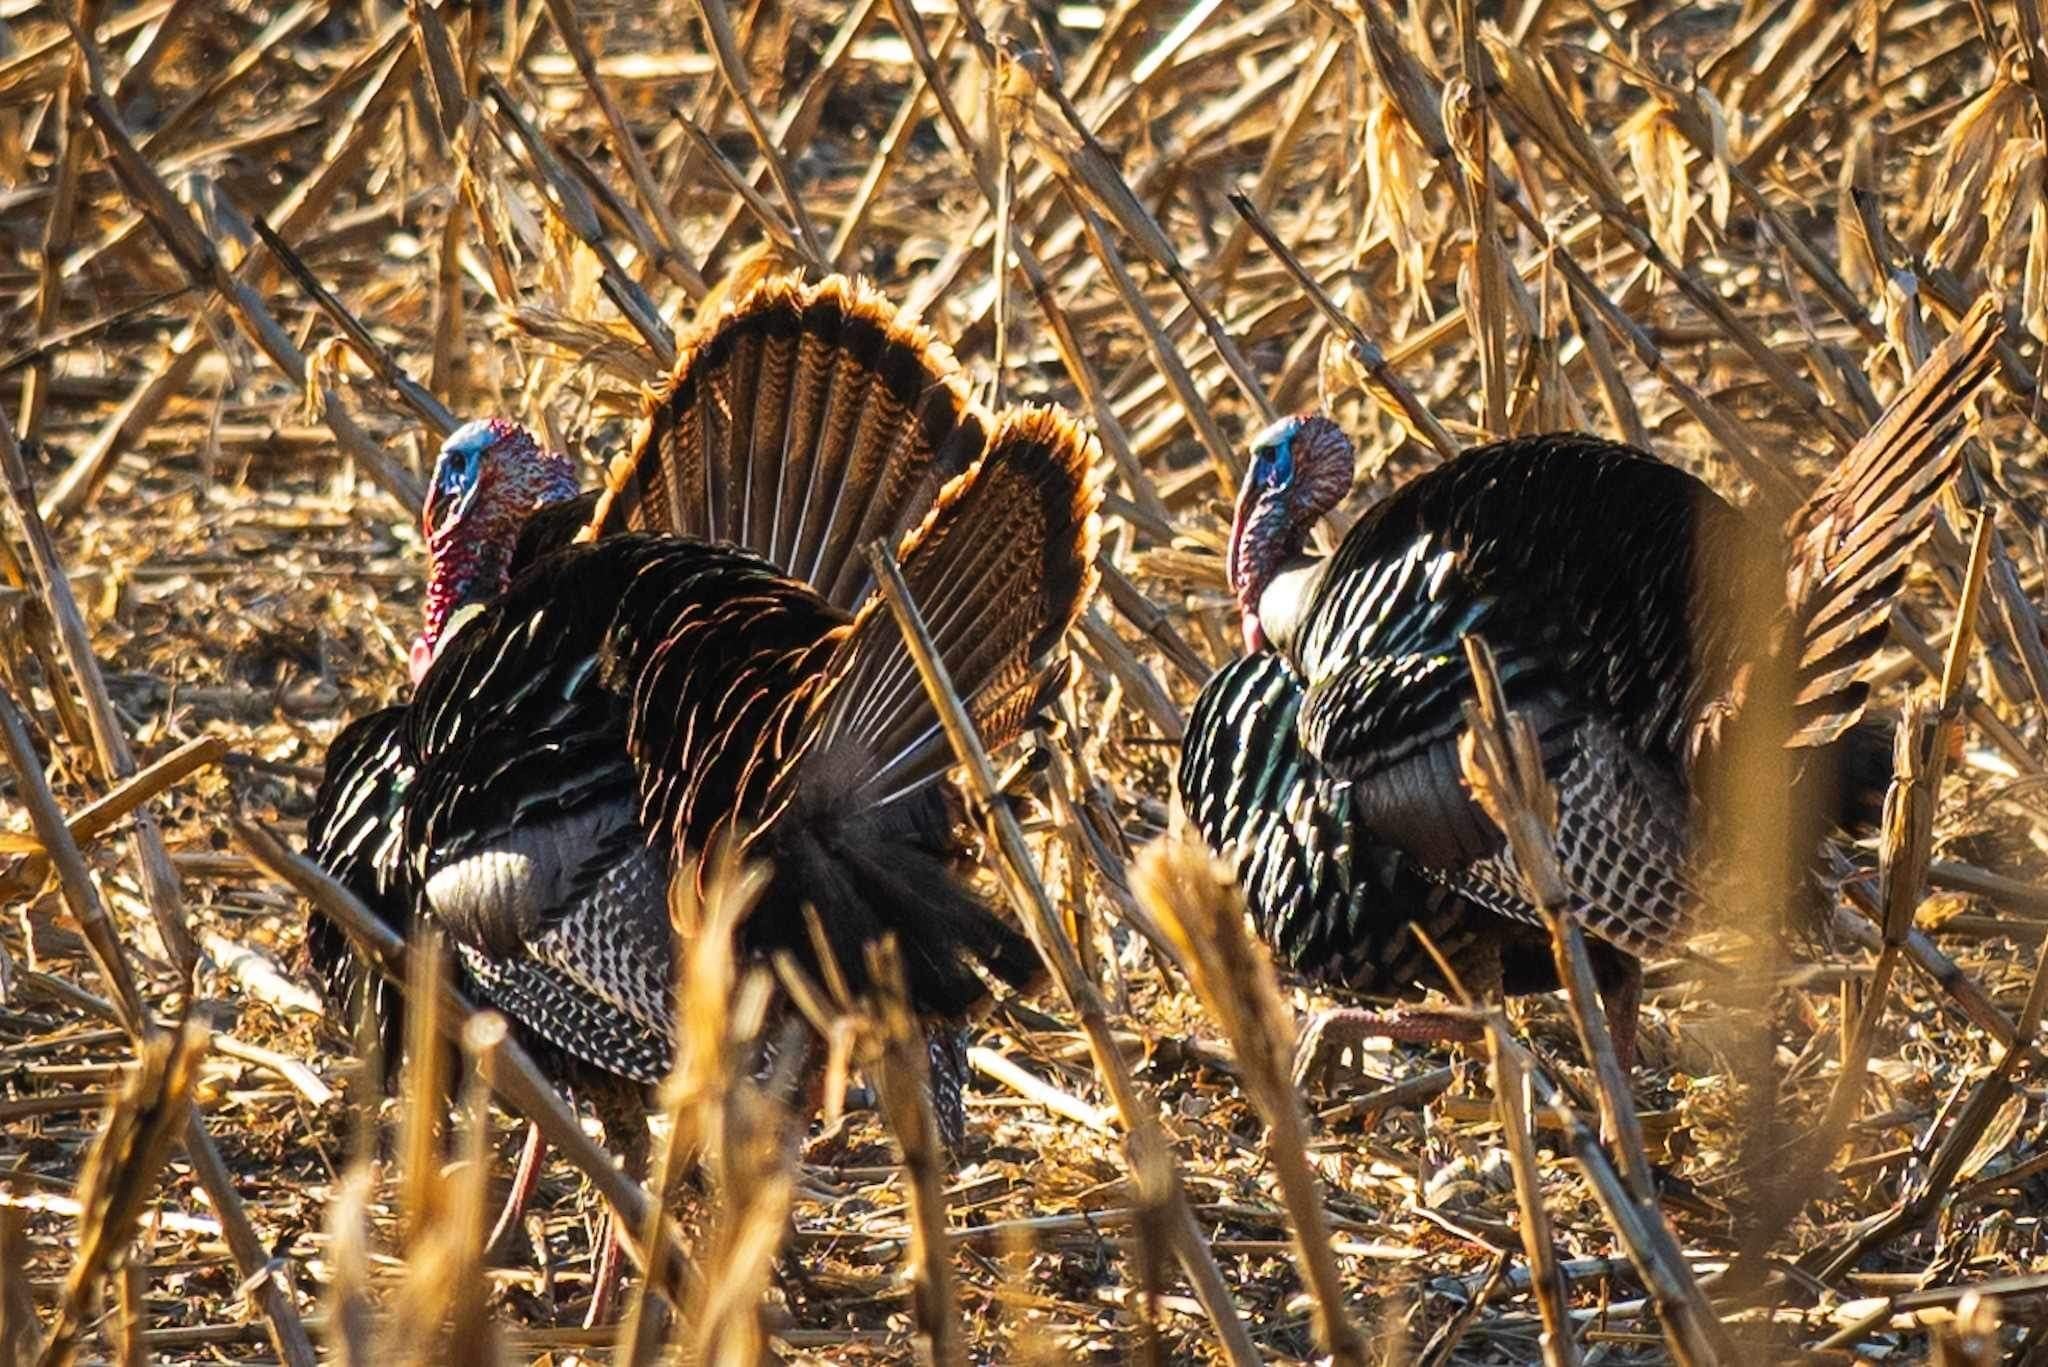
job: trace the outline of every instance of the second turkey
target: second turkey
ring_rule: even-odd
[[[1512,995],[1557,986],[1547,927],[1501,834],[1466,786],[1458,749],[1474,687],[1463,639],[1477,634],[1493,649],[1508,704],[1533,726],[1558,807],[1554,844],[1572,915],[1583,925],[1618,1052],[1632,1056],[1643,957],[1677,951],[1704,925],[1703,796],[1736,728],[1754,715],[1789,752],[1793,808],[1814,823],[1793,845],[1817,852],[1823,830],[1873,819],[1889,772],[1889,727],[1864,719],[1867,662],[1883,641],[1895,597],[1957,466],[1956,436],[1970,396],[1990,371],[1999,317],[1981,305],[1910,380],[1878,422],[1776,529],[1681,469],[1626,446],[1579,433],[1513,438],[1463,453],[1420,475],[1366,511],[1328,558],[1308,553],[1311,530],[1351,489],[1355,453],[1343,430],[1319,413],[1282,421],[1256,439],[1229,533],[1227,572],[1248,651],[1206,684],[1190,717],[1177,777],[1181,803],[1213,850],[1232,861],[1260,931],[1285,961],[1312,978],[1374,998],[1406,999],[1446,983],[1425,937],[1469,990]],[[1406,1009],[1332,1013],[1340,1035],[1428,1040],[1470,1035],[1470,1018]],[[1765,678],[1784,681],[1780,709],[1752,713]]]

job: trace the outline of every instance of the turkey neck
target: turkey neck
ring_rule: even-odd
[[[1300,624],[1328,566],[1328,558],[1297,553],[1284,561],[1263,589],[1259,599],[1259,623],[1271,648],[1290,658],[1294,656],[1293,644]]]

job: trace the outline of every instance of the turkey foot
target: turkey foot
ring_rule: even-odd
[[[1294,1058],[1292,1073],[1295,1087],[1301,1091],[1309,1082],[1326,1083],[1344,1048],[1357,1048],[1367,1039],[1383,1038],[1406,1043],[1478,1043],[1484,1039],[1484,1027],[1478,1021],[1457,1013],[1416,1008],[1385,1011],[1356,1008],[1333,1008],[1316,1014],[1302,1032]]]

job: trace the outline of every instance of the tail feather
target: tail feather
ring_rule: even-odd
[[[1992,371],[2002,318],[1989,296],[1980,302],[1917,372],[1855,449],[1793,516],[1787,529],[1792,551],[1788,585],[1798,648],[1796,709],[1800,728],[1791,743],[1801,747],[1831,743],[1857,721],[1866,698],[1861,668],[1882,639],[1888,616],[1912,555],[1931,530],[1934,504],[1960,466],[1957,442],[1970,398]]]
[[[884,602],[874,595],[842,629],[776,783],[767,821],[755,834],[776,871],[776,881],[748,923],[755,947],[790,946],[807,962],[809,939],[798,920],[802,906],[813,906],[838,966],[856,992],[866,985],[864,947],[892,935],[902,950],[911,998],[922,1014],[958,1020],[987,999],[989,977],[1018,987],[1035,980],[1041,968],[1031,941],[1001,920],[956,874],[950,857],[931,848],[926,832],[943,815],[942,778],[951,754],[902,633]],[[985,456],[941,493],[929,517],[899,545],[903,576],[930,629],[940,659],[984,740],[993,747],[1011,739],[1068,675],[1058,647],[1093,591],[1098,489],[1092,474],[1093,444],[1057,412],[1013,412],[1000,424]]]
[[[741,930],[747,947],[754,952],[790,951],[808,973],[820,971],[804,908],[811,908],[839,973],[857,996],[869,988],[866,948],[893,936],[902,954],[911,1001],[920,1014],[952,1021],[971,1017],[989,998],[989,978],[1022,989],[1038,981],[1043,969],[1030,940],[1004,922],[952,869],[950,862],[908,838],[905,806],[826,814],[806,809],[801,820],[777,822],[759,834],[776,875]]]
[[[1052,409],[1013,411],[999,426],[986,458],[943,491],[930,517],[902,542],[899,554],[905,578],[949,675],[985,742],[993,748],[1014,737],[1049,691],[1063,681],[1065,665],[1053,656],[1094,590],[1099,487],[1091,472],[1094,445],[1067,418]],[[949,754],[937,714],[928,701],[908,648],[883,602],[875,596],[862,606],[839,649],[813,717],[801,771],[854,774],[861,801],[883,805],[915,791],[945,772]]]
[[[920,324],[863,284],[837,275],[812,286],[786,275],[752,287],[686,346],[671,378],[652,403],[646,428],[632,457],[615,462],[592,520],[592,535],[648,529],[738,545],[808,581],[832,604],[850,610],[872,587],[859,549],[876,536],[899,536],[926,516],[946,483],[963,472],[986,443],[988,426],[949,350]]]

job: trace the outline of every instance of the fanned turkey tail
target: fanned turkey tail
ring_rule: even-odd
[[[861,946],[893,933],[903,953],[915,1006],[941,1016],[967,1013],[987,995],[976,966],[1015,986],[1036,978],[1040,966],[1032,946],[963,886],[927,835],[943,801],[939,782],[951,763],[951,750],[894,618],[879,595],[871,595],[842,634],[777,786],[781,795],[762,838],[793,895],[814,905],[837,960],[857,987],[862,976]],[[1099,490],[1091,472],[1094,445],[1068,419],[1049,409],[1009,414],[993,432],[986,456],[941,492],[928,518],[903,539],[898,552],[904,576],[953,684],[986,743],[993,748],[1013,739],[1070,675],[1061,642],[1093,592]],[[783,938],[799,931],[756,914],[754,930]]]
[[[1090,472],[1093,444],[1064,415],[1048,408],[1011,413],[996,431],[985,459],[942,492],[935,509],[898,549],[902,573],[952,681],[987,745],[993,749],[1018,735],[1048,689],[1056,690],[1067,672],[1057,649],[1094,590],[1098,488]],[[805,763],[819,770],[857,751],[859,792],[870,805],[887,805],[936,779],[950,763],[950,751],[904,640],[879,594],[864,602],[833,662],[812,725],[816,747]]]
[[[1819,747],[1841,739],[1859,720],[1868,694],[1863,668],[1880,643],[1912,554],[1931,531],[1936,500],[1960,467],[1957,439],[1971,398],[1994,368],[2003,315],[1987,295],[1923,364],[1860,442],[1788,522],[1788,597],[1795,650],[1794,748]]]
[[[614,462],[592,521],[592,535],[651,530],[741,546],[813,586],[830,604],[850,611],[869,592],[872,580],[860,549],[877,537],[898,538],[923,519],[948,481],[960,475],[987,445],[989,420],[973,402],[952,353],[915,319],[860,282],[836,276],[814,285],[783,275],[756,285],[728,304],[686,345],[671,378],[655,397],[635,453]]]

